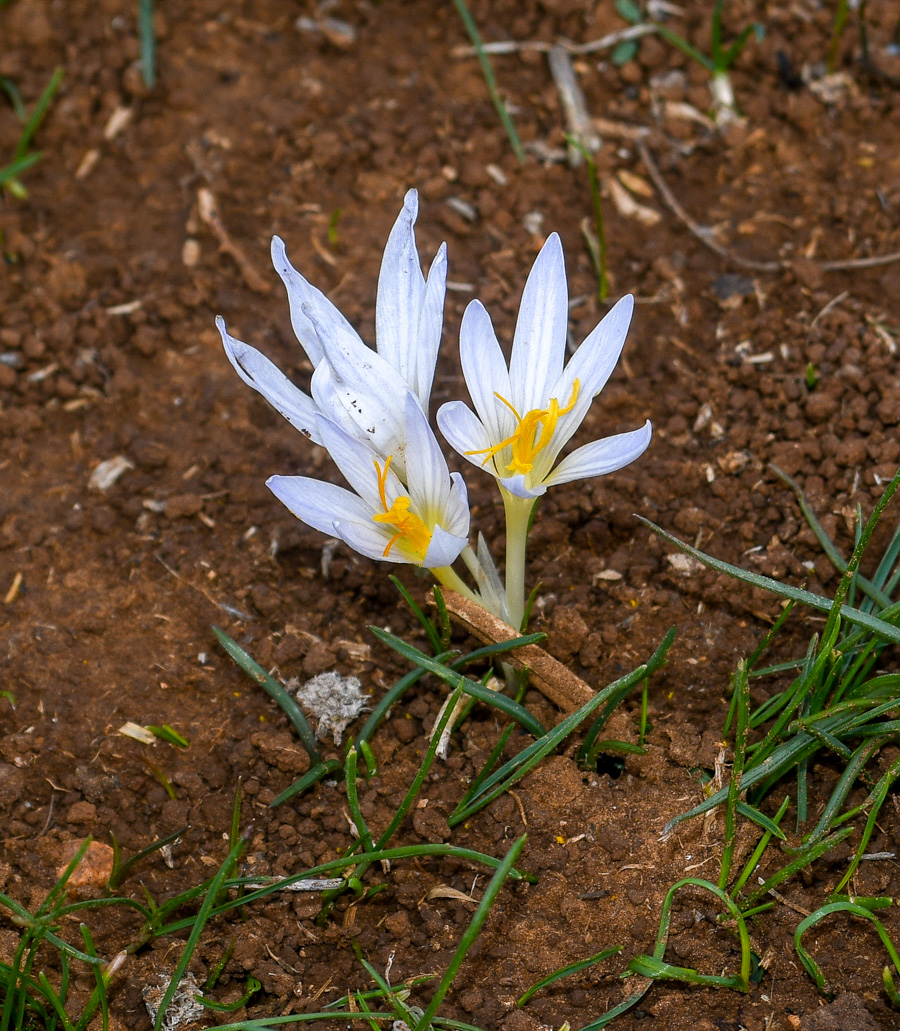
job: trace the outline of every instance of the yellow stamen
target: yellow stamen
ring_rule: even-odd
[[[537,455],[549,444],[553,436],[559,417],[571,411],[576,403],[579,391],[579,379],[573,381],[571,396],[566,406],[560,409],[557,398],[551,398],[547,409],[535,409],[521,416],[510,402],[495,392],[496,397],[511,410],[518,422],[515,432],[508,438],[490,448],[465,452],[468,455],[485,454],[483,465],[507,446],[512,446],[512,461],[505,467],[509,472],[525,474],[531,472]]]
[[[394,546],[399,540],[403,539],[407,547],[420,561],[424,559],[433,534],[420,517],[409,510],[411,502],[409,497],[401,496],[395,499],[392,505],[388,507],[386,496],[386,479],[392,456],[388,456],[383,469],[379,467],[377,460],[374,461],[377,473],[379,494],[384,512],[373,514],[373,522],[395,526],[398,532],[390,539],[382,554],[387,557]]]

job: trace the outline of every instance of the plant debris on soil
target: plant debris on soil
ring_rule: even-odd
[[[448,241],[450,281],[433,405],[465,395],[456,344],[463,307],[475,296],[490,310],[501,341],[510,341],[522,287],[537,250],[552,230],[565,244],[573,344],[605,314],[581,225],[592,213],[589,174],[567,146],[567,115],[546,54],[552,43],[586,44],[627,27],[612,3],[559,0],[479,0],[469,5],[484,42],[522,43],[490,58],[527,156],[518,163],[454,5],[395,0],[230,0],[156,5],[157,86],[142,81],[136,3],[20,0],[0,8],[0,73],[32,105],[58,65],[65,75],[34,143],[44,156],[20,176],[28,196],[0,195],[0,827],[0,891],[33,913],[87,836],[128,856],[181,831],[130,869],[117,893],[162,902],[212,877],[230,854],[235,797],[242,797],[242,877],[286,877],[344,855],[355,832],[339,777],[270,807],[311,765],[287,717],[215,642],[217,624],[279,682],[357,677],[371,706],[411,667],[365,629],[376,625],[424,649],[426,636],[378,565],[300,524],[265,489],[267,475],[291,472],[337,479],[329,460],[237,379],[221,350],[215,315],[303,385],[312,371],[295,339],[267,246],[277,232],[294,263],[372,341],[376,277],[385,239],[408,187],[420,190],[419,252]],[[443,1017],[502,1031],[585,1026],[636,990],[619,976],[633,956],[652,952],[667,890],[684,877],[716,879],[724,845],[721,814],[662,828],[705,798],[702,773],[716,771],[737,662],[753,652],[781,611],[779,599],[703,567],[640,524],[636,513],[722,560],[831,597],[839,579],[772,463],[795,480],[844,554],[900,462],[900,61],[896,4],[873,0],[846,24],[834,72],[825,75],[835,5],[733,1],[723,9],[730,39],[753,20],[764,25],[731,69],[740,119],[715,127],[705,69],[653,34],[620,66],[607,49],[575,48],[570,61],[597,137],[610,302],[631,291],[638,301],[624,356],[575,443],[653,422],[653,444],[637,463],[606,478],[567,484],[545,495],[530,541],[529,582],[542,584],[529,630],[546,631],[548,652],[595,689],[647,662],[671,625],[678,630],[665,667],[648,681],[646,754],[602,755],[595,770],[577,765],[577,735],[487,808],[452,828],[447,820],[504,728],[497,710],[477,707],[431,772],[394,843],[447,842],[501,859],[527,833],[516,867],[536,880],[506,884],[440,1010]],[[368,898],[340,897],[323,923],[320,894],[283,891],[212,920],[196,947],[188,973],[226,1003],[242,999],[250,976],[262,986],[236,1013],[205,1012],[199,1026],[312,1011],[373,983],[353,948],[394,985],[445,969],[492,873],[458,857],[425,856],[371,869],[364,886],[386,885]],[[829,1004],[798,961],[793,932],[843,877],[854,837],[782,885],[748,927],[760,969],[748,993],[661,981],[611,1026],[691,1031],[897,1027],[880,973],[888,958],[871,924],[837,915],[804,935],[836,998]],[[420,765],[447,686],[427,676],[401,698],[370,742],[378,774],[358,783],[360,813],[376,832],[387,826]],[[677,895],[665,959],[706,974],[735,974],[741,950],[710,895],[687,887]],[[108,986],[111,1028],[152,1028],[144,995],[170,981],[186,932],[156,938],[127,956]],[[897,794],[888,799],[852,884],[853,896],[900,897]],[[120,907],[85,915],[98,954],[108,961],[135,940],[141,921]],[[493,482],[473,471],[468,479],[474,526],[502,551]],[[798,610],[770,660],[796,659],[823,621]],[[548,973],[617,945],[622,951],[539,992],[521,1009],[515,1000]],[[672,27],[709,51],[709,5],[688,2]],[[612,716],[610,737],[636,743],[642,702],[636,693]],[[97,983],[89,965],[71,961],[70,1012],[78,1015]],[[98,872],[68,886],[73,899],[104,894],[110,857],[92,852]],[[11,104],[0,108],[0,166],[13,155],[21,127]],[[0,962],[10,964],[23,931],[1,910]],[[546,728],[562,714],[534,689],[524,702]],[[431,581],[402,568],[401,582],[423,606]],[[124,725],[170,729],[186,741],[122,733]],[[343,767],[344,749],[322,731],[321,753]],[[900,928],[894,906],[878,913],[895,944]],[[56,932],[83,950],[76,915]],[[745,861],[761,832],[750,824],[737,849]],[[37,958],[58,985],[58,959],[48,947]],[[841,769],[820,758],[815,776],[833,784]],[[774,843],[758,875],[787,861]],[[469,652],[479,644],[457,627],[452,644]],[[529,739],[517,729],[506,744],[509,756]],[[754,706],[771,685],[750,681]],[[890,744],[877,774],[897,759]],[[898,668],[891,648],[878,668]],[[783,826],[795,846],[793,810]]]

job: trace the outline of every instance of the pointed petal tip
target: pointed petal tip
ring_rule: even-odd
[[[435,525],[429,545],[421,564],[426,568],[438,568],[451,565],[458,557],[468,543],[468,539],[462,536],[458,536],[447,531],[439,525]]]
[[[563,258],[563,248],[561,238],[558,232],[553,231],[547,238],[541,248],[538,257],[546,253],[550,257],[558,257],[561,261]]]
[[[275,264],[282,260],[286,261],[286,246],[284,242],[278,235],[273,235],[270,247],[270,252],[272,259]]]
[[[413,222],[416,220],[418,212],[418,191],[414,188],[410,188],[404,196],[403,206],[403,210],[410,215]]]
[[[618,300],[611,310],[614,311],[621,308],[622,312],[627,312],[629,319],[634,311],[635,303],[635,299],[633,294],[627,293]]]

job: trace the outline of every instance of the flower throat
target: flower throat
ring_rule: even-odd
[[[387,557],[397,542],[403,540],[409,549],[420,562],[424,560],[432,535],[421,518],[409,510],[411,498],[402,495],[395,499],[392,505],[388,506],[386,498],[386,480],[392,457],[388,456],[383,469],[379,468],[378,461],[374,460],[377,473],[379,494],[384,512],[372,516],[374,522],[393,526],[397,531],[384,549],[383,556]]]
[[[547,409],[534,409],[521,416],[510,402],[498,393],[493,394],[513,413],[518,422],[517,428],[511,436],[490,448],[464,452],[468,455],[485,455],[482,466],[507,446],[512,447],[512,459],[506,467],[509,472],[524,474],[531,472],[536,457],[551,441],[559,417],[571,411],[575,406],[579,391],[579,379],[574,379],[572,393],[565,408],[560,408],[557,398],[551,398]]]

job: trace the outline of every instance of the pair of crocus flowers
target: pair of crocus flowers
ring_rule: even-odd
[[[426,278],[421,269],[413,230],[419,202],[411,189],[388,239],[381,266],[376,299],[376,350],[370,349],[332,303],[291,266],[280,238],[273,238],[272,260],[287,289],[293,330],[314,367],[309,396],[257,350],[229,335],[220,316],[217,322],[228,357],[240,377],[269,401],[295,428],[326,448],[353,490],[304,476],[272,476],[266,485],[301,521],[346,543],[369,558],[425,566],[441,576],[468,547],[469,513],[465,484],[459,473],[451,473],[428,421],[430,395],[441,335],[447,270],[446,245],[441,245]],[[508,367],[486,310],[477,299],[468,304],[459,332],[462,367],[475,412],[460,400],[443,404],[436,416],[442,435],[461,456],[496,478],[508,512],[529,514],[536,499],[552,486],[617,470],[636,459],[650,443],[651,426],[590,442],[556,461],[613,371],[624,344],[633,309],[630,295],[618,301],[565,365],[568,313],[566,276],[560,238],[554,232],[543,245],[525,284]]]

